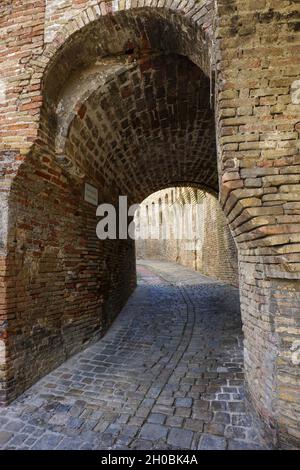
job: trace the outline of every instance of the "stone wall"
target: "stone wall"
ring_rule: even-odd
[[[226,282],[234,286],[238,286],[238,265],[237,250],[224,215],[215,196],[203,191],[192,188],[170,188],[156,192],[144,200],[140,207],[135,221],[138,229],[142,226],[144,233],[148,238],[140,236],[136,241],[136,251],[138,259],[163,259],[176,262],[209,276]],[[177,239],[171,226],[175,223],[171,214],[175,214],[174,204],[181,208],[187,207],[191,212],[191,224],[195,232],[190,238]],[[184,210],[180,214],[180,225],[184,225]],[[196,210],[199,211],[196,217]]]

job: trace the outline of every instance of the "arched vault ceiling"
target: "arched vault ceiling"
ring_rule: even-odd
[[[60,92],[71,75],[93,64],[100,59],[115,56],[125,55],[131,50],[136,58],[155,52],[179,53],[186,56],[197,65],[209,76],[211,65],[211,51],[210,22],[205,27],[196,24],[197,12],[194,17],[189,17],[164,8],[149,8],[145,7],[116,12],[112,15],[105,15],[94,21],[90,22],[73,34],[63,43],[49,63],[46,72],[44,82],[45,97],[50,101],[57,102]]]
[[[71,161],[74,173],[84,178],[92,178],[101,187],[114,190],[116,194],[127,194],[135,201],[140,201],[157,189],[179,183],[194,183],[215,191],[218,187],[214,121],[213,112],[210,106],[210,90],[209,81],[202,71],[186,58],[173,54],[157,54],[138,61],[119,73],[111,76],[108,82],[97,89],[91,95],[81,106],[71,123],[65,145],[65,156]]]

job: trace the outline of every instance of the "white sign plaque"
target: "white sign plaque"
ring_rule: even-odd
[[[84,200],[87,202],[96,206],[98,205],[98,189],[88,183],[85,183],[84,196]]]

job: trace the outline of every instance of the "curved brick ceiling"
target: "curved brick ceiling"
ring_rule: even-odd
[[[58,49],[47,67],[44,79],[44,94],[46,99],[55,101],[71,75],[91,65],[101,58],[116,56],[124,56],[128,50],[132,49],[136,57],[155,52],[162,52],[177,53],[186,56],[195,63],[209,76],[211,72],[211,34],[212,12],[211,1],[207,1],[206,9],[199,4],[199,13],[201,17],[197,21],[197,28],[195,22],[197,18],[197,9],[191,11],[191,17],[162,8],[141,8],[125,11],[116,12],[112,15],[103,15],[95,21],[90,21],[66,39]],[[58,35],[49,51],[50,56],[52,46],[55,50],[56,42],[60,43],[61,37]]]
[[[126,194],[139,203],[149,194],[164,187],[180,183],[193,183],[214,191],[218,190],[218,183],[213,112],[210,106],[210,82],[200,69],[182,56],[172,55],[157,55],[138,61],[130,68],[115,76],[104,86],[95,91],[81,107],[71,124],[65,146],[65,154],[81,177],[92,176],[96,184],[109,191],[113,189],[115,195]]]

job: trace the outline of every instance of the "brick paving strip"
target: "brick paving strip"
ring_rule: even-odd
[[[239,309],[238,290],[226,284],[213,280],[174,263],[147,260],[138,263],[138,287],[104,338],[72,358],[41,380],[8,407],[0,409],[0,449],[263,449],[267,447],[254,424],[251,414],[246,410],[243,393],[243,360],[241,323]]]

